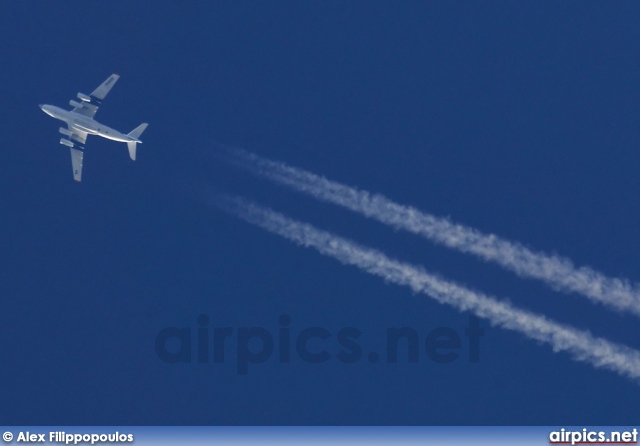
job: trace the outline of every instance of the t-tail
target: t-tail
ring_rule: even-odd
[[[128,149],[129,153],[131,159],[135,161],[136,157],[136,147],[137,143],[143,143],[138,139],[144,131],[148,125],[148,123],[143,123],[136,128],[127,135],[134,140],[127,142]]]

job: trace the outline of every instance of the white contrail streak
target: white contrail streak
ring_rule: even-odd
[[[595,302],[640,316],[640,287],[623,279],[611,278],[588,267],[576,267],[569,259],[531,250],[518,243],[509,241],[491,234],[485,234],[475,229],[454,223],[445,218],[439,218],[408,206],[398,204],[381,195],[367,192],[330,180],[307,171],[263,158],[244,150],[228,148],[231,162],[253,173],[312,196],[317,199],[338,205],[396,228],[418,234],[432,241],[465,253],[473,254],[487,261],[492,261],[524,278],[539,279],[558,291],[580,293]]]
[[[540,315],[525,311],[486,295],[465,288],[455,283],[447,281],[427,272],[423,268],[391,259],[379,251],[359,245],[351,241],[317,229],[313,226],[290,219],[274,211],[237,198],[217,196],[212,199],[212,204],[244,220],[306,247],[311,247],[323,254],[334,258],[347,265],[353,265],[367,272],[399,285],[409,286],[413,291],[426,294],[441,303],[450,305],[459,310],[471,312],[497,326],[521,333],[532,339],[549,344],[555,352],[566,351],[577,360],[587,362],[596,367],[606,368],[637,381],[640,377],[640,352],[593,336],[587,332],[556,323]]]

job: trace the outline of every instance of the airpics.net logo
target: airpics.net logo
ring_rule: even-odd
[[[322,364],[333,360],[345,364],[354,364],[364,360],[373,364],[383,361],[387,363],[406,363],[431,362],[442,364],[452,363],[462,358],[472,363],[480,362],[480,342],[485,333],[477,317],[470,315],[467,325],[457,330],[451,327],[440,326],[423,333],[411,327],[389,327],[385,329],[381,349],[367,349],[362,345],[363,331],[353,326],[329,329],[319,326],[300,328],[293,327],[291,316],[282,313],[277,320],[277,326],[270,329],[258,326],[245,327],[211,326],[209,316],[201,313],[192,327],[165,327],[158,332],[155,339],[155,351],[161,361],[172,364],[185,363],[215,364],[222,365],[235,362],[236,370],[239,375],[246,375],[251,367],[270,361],[285,364],[299,361],[309,364]]]

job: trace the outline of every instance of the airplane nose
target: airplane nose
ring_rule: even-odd
[[[44,104],[39,104],[39,108],[43,109]]]

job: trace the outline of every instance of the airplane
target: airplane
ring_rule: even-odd
[[[101,103],[119,78],[119,74],[113,74],[88,96],[82,93],[76,95],[81,101],[70,100],[69,104],[74,108],[69,111],[56,106],[43,104],[38,105],[42,110],[53,118],[66,122],[68,128],[60,127],[59,132],[67,137],[60,138],[60,144],[70,147],[74,181],[81,182],[84,146],[88,135],[97,135],[111,140],[127,143],[130,158],[135,161],[136,157],[136,145],[143,142],[138,139],[149,124],[145,123],[140,125],[126,135],[119,132],[98,122],[93,119]]]

